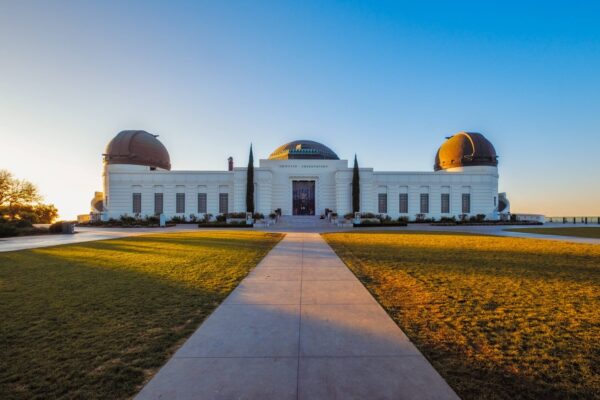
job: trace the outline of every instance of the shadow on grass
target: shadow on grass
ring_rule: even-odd
[[[0,399],[58,398],[125,398],[133,395],[185,338],[189,336],[270,249],[277,241],[257,236],[251,247],[236,237],[231,244],[226,236],[217,240],[174,238],[138,237],[0,254],[0,314],[3,318],[0,335]],[[223,264],[223,260],[231,261],[231,257],[222,257],[223,252],[239,254],[239,262]],[[154,256],[144,243],[156,250]]]

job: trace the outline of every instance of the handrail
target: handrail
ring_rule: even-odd
[[[600,224],[600,216],[558,216],[554,217],[546,217],[544,222],[555,223],[561,223],[565,224],[569,223],[576,224]]]

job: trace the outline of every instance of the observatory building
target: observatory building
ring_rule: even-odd
[[[247,167],[234,167],[230,157],[228,171],[195,171],[173,170],[168,151],[155,135],[137,129],[119,132],[109,143],[104,153],[103,180],[103,192],[97,192],[92,203],[92,213],[103,220],[128,215],[148,216],[162,214],[167,218],[223,214],[246,211]],[[418,215],[422,218],[462,217],[483,214],[489,219],[498,219],[510,209],[504,193],[498,193],[498,159],[493,145],[481,133],[459,132],[446,140],[437,151],[432,171],[415,172],[393,171],[376,171],[371,168],[360,167],[360,211],[377,214],[386,214],[393,218],[405,216],[412,220]],[[276,148],[267,159],[260,159],[254,170],[254,195],[255,211],[266,215],[277,210],[283,215],[322,215],[327,208],[341,215],[352,211],[353,165],[323,144],[307,140],[297,140]]]

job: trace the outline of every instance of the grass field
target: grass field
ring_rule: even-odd
[[[461,397],[468,399],[600,399],[600,246],[515,238],[437,233],[361,233],[327,233],[323,236]]]
[[[267,233],[231,231],[223,232],[204,232],[157,234],[130,238],[5,253],[0,253],[0,399],[118,399],[132,396],[240,281],[277,242],[281,236]]]
[[[525,232],[538,234],[555,235],[567,236],[585,238],[595,238],[600,239],[600,227],[566,227],[564,228],[560,227],[552,228],[527,228],[507,229],[508,231],[515,232]]]

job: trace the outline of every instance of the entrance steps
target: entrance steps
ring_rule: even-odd
[[[322,219],[318,216],[298,216],[294,215],[290,216],[280,216],[275,226],[278,228],[316,228],[327,227],[331,225],[324,219]]]

